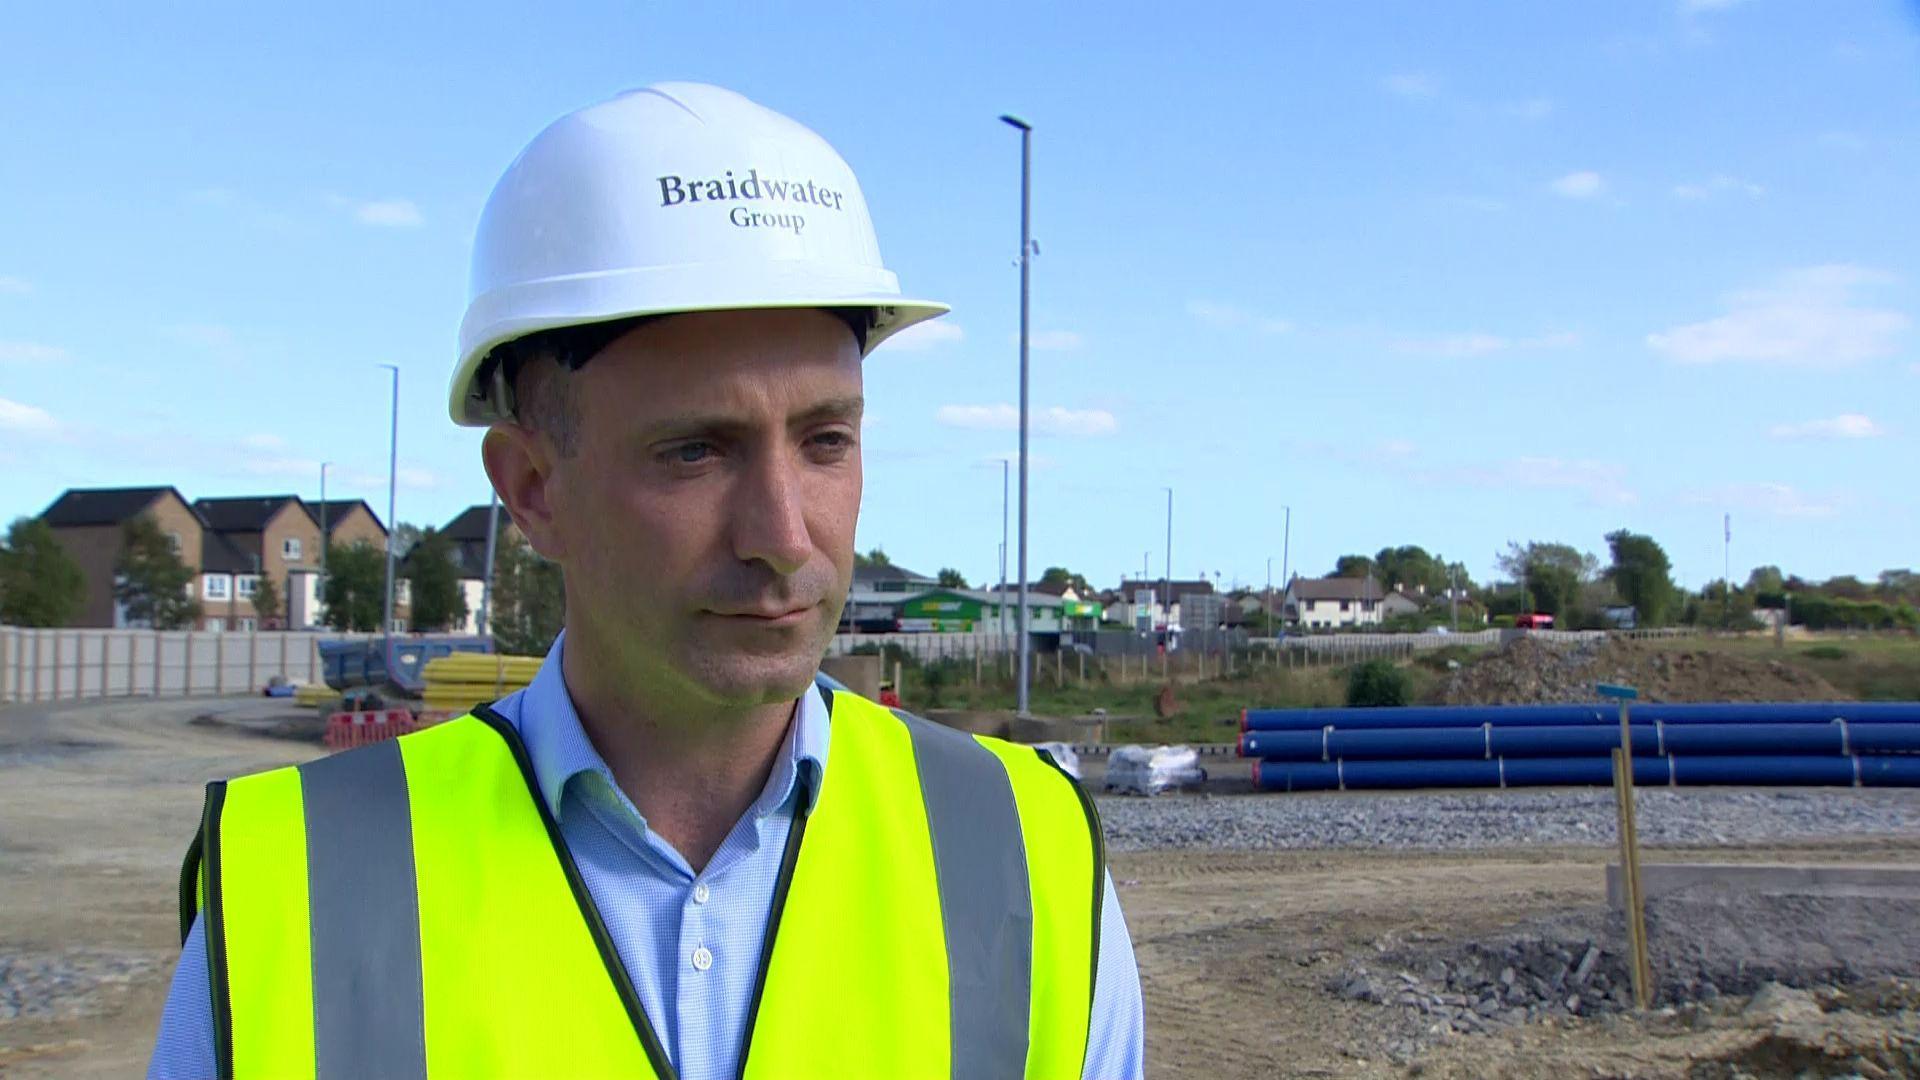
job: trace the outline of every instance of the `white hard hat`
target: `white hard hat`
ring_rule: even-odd
[[[662,83],[571,113],[548,126],[518,156],[495,187],[481,216],[474,245],[469,294],[450,391],[450,410],[455,423],[479,427],[506,417],[483,368],[495,347],[540,331],[640,316],[700,311],[778,308],[850,309],[866,314],[865,351],[906,326],[946,313],[947,305],[902,297],[895,275],[885,269],[863,195],[850,167],[822,137],[800,124],[723,88],[693,83]]]

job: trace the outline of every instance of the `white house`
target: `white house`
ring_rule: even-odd
[[[1386,590],[1371,578],[1336,577],[1316,579],[1296,578],[1287,586],[1283,606],[1284,617],[1304,629],[1330,629],[1353,628],[1377,625],[1383,620]]]

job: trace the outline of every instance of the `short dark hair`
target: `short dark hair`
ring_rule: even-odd
[[[616,340],[641,325],[671,316],[645,315],[588,324],[559,327],[536,332],[494,347],[481,367],[480,380],[484,386],[499,372],[513,399],[502,409],[523,425],[551,436],[562,457],[571,457],[578,449],[578,412],[566,375],[577,371]],[[864,354],[874,312],[865,308],[828,308],[823,310],[845,321]]]

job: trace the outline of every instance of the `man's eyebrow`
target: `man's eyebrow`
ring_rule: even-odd
[[[821,401],[790,417],[789,422],[793,424],[803,424],[836,419],[858,419],[864,412],[864,398],[858,394]]]
[[[724,413],[691,414],[663,419],[646,427],[641,436],[650,441],[662,439],[683,438],[704,433],[725,434],[741,432],[754,426],[738,416]],[[823,421],[858,419],[864,412],[864,398],[858,394],[817,402],[789,416],[787,422],[789,426],[802,426]]]

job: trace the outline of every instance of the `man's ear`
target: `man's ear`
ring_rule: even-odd
[[[487,474],[504,507],[532,548],[543,557],[556,561],[564,558],[565,550],[561,529],[557,528],[552,499],[558,456],[552,440],[532,429],[508,420],[494,424],[483,438],[482,455]]]

